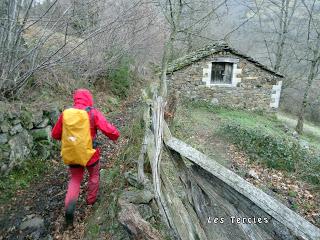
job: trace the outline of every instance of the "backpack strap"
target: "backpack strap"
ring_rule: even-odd
[[[94,128],[94,118],[93,111],[90,111],[94,108],[93,107],[89,107],[89,106],[84,109],[89,113],[90,117],[90,127]],[[98,145],[98,141],[97,143],[96,138],[95,136],[92,140],[93,148],[95,149]]]
[[[84,109],[89,113],[90,117],[90,121],[91,125],[89,125],[93,127],[91,128],[94,128],[94,118],[93,111],[90,111],[94,108],[93,107],[89,107],[89,106]]]

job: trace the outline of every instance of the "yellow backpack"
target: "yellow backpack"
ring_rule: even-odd
[[[90,130],[90,122],[88,114],[86,110],[77,109],[73,108],[70,108],[63,111],[62,137],[61,140],[62,144],[61,149],[61,155],[65,164],[70,165],[77,165],[86,166],[87,162],[91,159],[96,150],[93,147],[91,135]]]

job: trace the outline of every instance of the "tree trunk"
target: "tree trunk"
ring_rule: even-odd
[[[301,134],[303,133],[304,117],[305,111],[308,104],[308,100],[309,92],[311,88],[313,81],[316,75],[317,69],[317,65],[319,65],[319,59],[314,60],[316,61],[312,61],[309,74],[307,83],[303,98],[303,99],[298,116],[298,121],[295,129],[297,132],[297,133]]]

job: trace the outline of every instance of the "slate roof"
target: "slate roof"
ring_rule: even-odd
[[[266,66],[262,64],[250,57],[246,55],[231,47],[226,43],[222,41],[214,41],[213,43],[186,55],[180,58],[174,60],[170,63],[168,65],[167,73],[169,74],[172,72],[177,71],[198,61],[213,54],[221,51],[225,51],[237,56],[245,59],[253,64],[258,67],[278,77],[279,77],[283,78],[284,76],[274,71]]]

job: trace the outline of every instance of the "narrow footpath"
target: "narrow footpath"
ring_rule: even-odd
[[[34,182],[26,189],[18,191],[11,201],[0,207],[0,240],[8,239],[8,240],[31,239],[81,239],[84,235],[86,219],[89,217],[93,210],[93,206],[87,206],[85,199],[85,192],[88,175],[86,174],[81,186],[80,196],[77,204],[77,208],[75,213],[74,228],[71,230],[66,230],[64,224],[64,201],[68,179],[68,170],[58,155],[54,159],[48,160],[49,170],[43,176],[41,180]],[[98,140],[102,145],[102,149],[100,161],[102,169],[108,170],[111,166],[111,159],[121,146],[121,137],[118,144],[115,144],[100,134],[98,134]],[[109,122],[116,126],[120,132],[126,121],[125,106],[122,111],[112,116],[106,116]],[[95,204],[99,204],[99,197]]]

